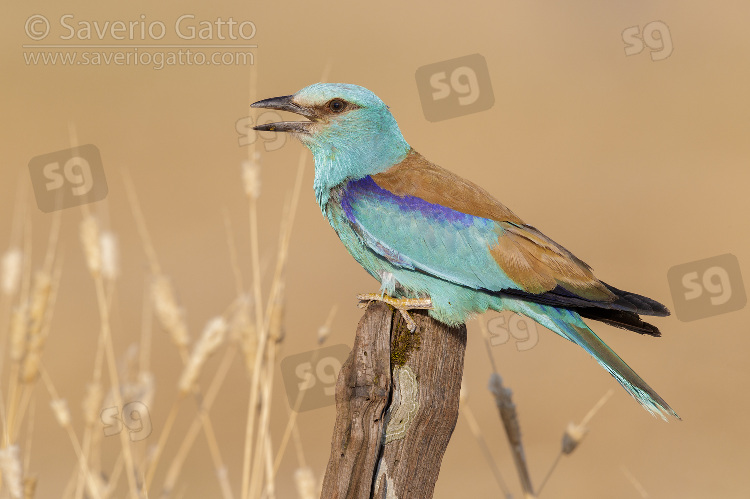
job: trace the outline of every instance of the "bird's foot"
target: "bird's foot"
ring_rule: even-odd
[[[394,298],[383,294],[375,293],[357,294],[357,299],[361,302],[357,305],[361,308],[366,308],[371,301],[381,301],[391,306],[400,312],[407,324],[408,329],[412,332],[416,331],[417,324],[409,315],[408,310],[413,309],[432,309],[432,303],[430,298]]]

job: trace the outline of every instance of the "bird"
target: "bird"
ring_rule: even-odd
[[[655,417],[681,417],[582,320],[586,318],[649,336],[661,336],[658,328],[642,320],[639,315],[664,316],[671,314],[663,304],[644,296],[618,289],[595,277],[591,267],[533,226],[528,224],[480,186],[426,159],[408,144],[388,106],[370,90],[350,83],[314,83],[293,94],[253,102],[250,107],[292,112],[306,119],[254,125],[254,130],[289,133],[311,151],[315,165],[313,186],[318,206],[350,254],[370,274],[381,283],[380,292],[357,295],[361,301],[382,300],[401,312],[412,330],[416,327],[407,310],[426,309],[431,317],[452,327],[488,310],[509,311],[523,315],[585,349],[642,406]]]

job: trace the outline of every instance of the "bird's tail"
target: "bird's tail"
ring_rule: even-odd
[[[525,315],[580,346],[585,350],[603,367],[650,413],[667,421],[667,415],[680,419],[676,412],[634,371],[585,324],[578,314],[572,311],[543,305],[527,303],[519,307],[516,311]]]

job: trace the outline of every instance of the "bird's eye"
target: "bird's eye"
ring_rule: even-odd
[[[339,113],[345,110],[346,106],[346,102],[344,100],[340,99],[333,99],[328,103],[328,107],[332,112],[337,113]]]

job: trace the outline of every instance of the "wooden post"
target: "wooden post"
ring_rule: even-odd
[[[459,397],[466,343],[466,327],[451,328],[428,317],[426,312],[413,310],[409,313],[419,326],[414,333],[409,332],[402,317],[389,306],[380,302],[371,302],[358,326],[352,352],[340,371],[336,387],[336,420],[332,440],[331,453],[324,479],[321,499],[419,499],[432,497],[442,458],[456,424],[459,410]]]

